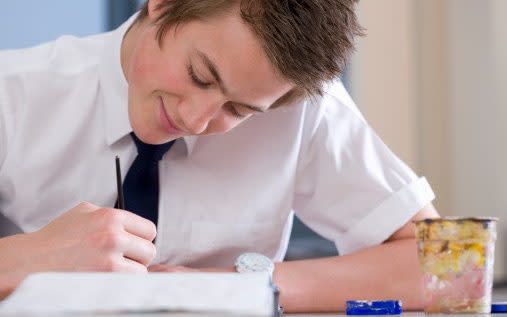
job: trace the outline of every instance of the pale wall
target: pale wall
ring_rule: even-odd
[[[360,19],[368,31],[368,36],[360,40],[357,53],[351,65],[351,93],[368,120],[388,145],[419,174],[428,178],[437,195],[436,206],[443,215],[479,216],[500,216],[495,272],[497,280],[507,280],[507,141],[507,16],[507,0],[362,0],[360,4]]]

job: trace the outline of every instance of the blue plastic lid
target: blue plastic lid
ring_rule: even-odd
[[[507,313],[507,302],[495,302],[497,303],[492,303],[491,308],[491,313]]]
[[[349,315],[398,315],[402,313],[402,305],[401,301],[397,300],[381,300],[377,301],[359,300],[346,301],[346,314]]]

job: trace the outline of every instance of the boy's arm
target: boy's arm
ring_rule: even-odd
[[[345,300],[364,299],[398,299],[402,301],[404,310],[422,310],[421,273],[418,260],[413,223],[409,221],[389,238],[385,243],[349,255],[315,259],[283,262],[276,263],[273,277],[275,284],[280,288],[280,303],[283,307],[285,312],[328,312],[345,311]],[[182,266],[154,265],[148,268],[150,272],[194,272],[198,271],[217,272],[235,272],[234,267],[222,268],[194,269]],[[411,220],[440,217],[433,206],[429,204],[417,213]]]
[[[349,255],[307,260],[294,261],[277,263],[274,274],[274,282],[280,289],[280,300],[285,312],[306,312],[341,311],[345,310],[345,301],[357,299],[397,299],[402,300],[404,309],[413,310],[422,308],[421,275],[417,254],[414,231],[414,224],[410,221],[395,233],[385,243]],[[439,217],[434,207],[430,204],[418,212],[411,220]]]
[[[0,300],[14,290],[21,280],[31,273],[40,272],[96,271],[103,272],[147,272],[147,267],[155,256],[156,249],[152,242],[156,235],[156,228],[153,223],[137,215],[127,211],[110,208],[103,208],[83,202],[63,214],[44,227],[35,232],[20,234],[0,239]]]

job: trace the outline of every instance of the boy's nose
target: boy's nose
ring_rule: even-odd
[[[201,134],[206,130],[208,126],[210,121],[214,118],[221,107],[221,103],[217,102],[203,102],[190,105],[184,105],[180,109],[180,114],[183,121],[190,133],[195,134]]]

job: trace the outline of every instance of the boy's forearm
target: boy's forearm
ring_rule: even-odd
[[[286,312],[310,312],[345,311],[345,300],[360,299],[397,299],[402,300],[404,309],[409,310],[422,309],[421,272],[418,261],[415,239],[410,238],[385,243],[350,255],[308,260],[294,261],[277,263],[274,275],[274,281],[280,289],[280,301]]]
[[[21,252],[26,251],[25,234],[19,234],[17,235],[11,236],[0,239],[0,300],[9,295],[27,274],[21,267],[23,262],[19,259]]]

